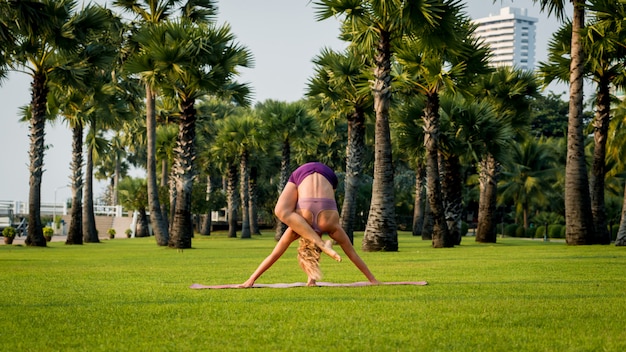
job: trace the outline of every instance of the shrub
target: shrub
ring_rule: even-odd
[[[516,230],[515,231],[515,237],[525,237],[525,230],[523,226],[517,226]]]
[[[540,226],[536,228],[535,235],[536,238],[543,238],[545,233],[545,226]]]
[[[515,237],[516,235],[516,231],[518,226],[515,224],[510,224],[506,226],[504,230],[504,236],[507,237]]]
[[[7,238],[11,238],[15,237],[16,233],[16,229],[10,226],[5,228],[4,228],[2,232],[2,236]]]
[[[566,237],[564,236],[565,232],[564,233],[565,227],[563,226],[558,224],[548,225],[548,237],[553,238],[562,238]]]
[[[50,227],[47,226],[43,228],[43,235],[46,236],[50,237],[53,236],[54,232],[54,230]]]

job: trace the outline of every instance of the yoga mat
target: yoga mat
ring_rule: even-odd
[[[317,286],[322,287],[354,287],[373,286],[368,282],[364,281],[362,282],[343,283],[321,282],[317,282]],[[283,288],[302,287],[306,287],[306,283],[302,282],[296,282],[294,283],[259,284],[255,284],[250,288]],[[196,283],[190,286],[191,289],[229,289],[244,288],[237,284],[207,285],[206,285]],[[402,281],[400,282],[383,282],[382,285],[411,285],[424,286],[428,284],[426,281]]]

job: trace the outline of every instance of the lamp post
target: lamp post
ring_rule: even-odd
[[[57,227],[56,224],[56,207],[57,191],[64,188],[68,188],[70,186],[63,186],[55,188],[54,193],[53,213],[53,219],[52,224],[53,222],[53,228],[56,234]]]

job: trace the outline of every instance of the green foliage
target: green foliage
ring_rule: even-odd
[[[462,236],[466,236],[469,230],[469,226],[466,222],[462,222],[461,227],[461,234]]]
[[[611,237],[611,241],[615,241],[617,237],[617,235],[619,228],[619,224],[615,224],[611,226],[610,231]]]
[[[542,238],[543,238],[546,231],[546,230],[545,226],[538,226],[537,228],[536,226],[535,236],[533,237]]]
[[[516,233],[518,228],[518,225],[516,224],[508,224],[510,225],[506,225],[504,229],[504,236],[507,237],[516,237]]]
[[[5,228],[4,228],[2,232],[2,236],[8,238],[12,238],[16,236],[16,229],[10,226]]]
[[[43,235],[48,237],[53,236],[54,232],[54,230],[50,227],[47,226],[43,228]]]
[[[568,102],[562,99],[560,94],[556,94],[550,91],[546,97],[542,95],[534,98],[531,104],[531,128],[532,132],[535,136],[554,137],[565,137],[567,132],[568,112],[569,107]]]
[[[110,228],[107,230],[107,234],[111,236],[112,235],[114,236],[116,234],[116,230],[114,228]]]
[[[400,252],[376,253],[357,251],[379,279],[386,281],[428,280],[426,287],[405,286],[224,290],[190,290],[191,283],[218,284],[243,282],[275,245],[272,233],[246,240],[228,238],[225,232],[215,232],[209,237],[194,238],[194,249],[180,252],[155,246],[152,238],[112,241],[100,245],[68,246],[61,242],[50,242],[47,249],[0,245],[0,256],[5,267],[20,269],[0,271],[3,290],[21,297],[32,292],[28,300],[16,300],[0,308],[0,320],[29,330],[28,340],[6,332],[0,335],[0,349],[4,351],[142,351],[155,350],[188,351],[308,351],[312,350],[347,351],[509,351],[562,351],[626,350],[623,327],[615,322],[626,321],[626,303],[623,298],[626,286],[622,271],[626,253],[616,246],[567,246],[561,241],[544,242],[506,238],[487,245],[465,240],[462,246],[447,250],[433,249],[430,241],[423,241],[407,232],[399,232]],[[259,279],[258,283],[302,282],[306,278],[297,265],[295,245]],[[327,282],[364,281],[362,274],[347,261],[338,263],[322,258],[321,265]],[[82,332],[80,339],[66,332],[78,326]],[[476,334],[476,318],[480,320],[480,330],[489,334]],[[67,287],[72,287],[73,297],[67,300]],[[355,243],[360,243],[363,234],[355,233]]]
[[[518,226],[515,231],[515,237],[525,237],[526,232],[523,226]]]
[[[558,224],[548,225],[548,237],[553,238],[565,238],[565,227],[562,225]]]

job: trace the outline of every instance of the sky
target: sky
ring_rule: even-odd
[[[255,102],[270,99],[285,101],[295,101],[302,98],[308,81],[314,71],[311,61],[324,47],[340,50],[347,45],[337,38],[339,26],[338,20],[330,19],[320,22],[316,21],[313,4],[308,0],[218,0],[218,23],[229,23],[239,43],[245,46],[252,52],[255,63],[253,68],[242,69],[238,81],[249,83],[253,89]],[[29,123],[19,122],[19,108],[30,103],[30,77],[22,73],[11,73],[8,79],[0,82],[0,181],[0,201],[16,201],[27,202],[29,189]],[[45,144],[48,148],[45,155],[41,194],[42,203],[63,202],[71,197],[70,185],[71,135],[66,123],[46,124]],[[474,19],[498,14],[501,7],[527,8],[529,16],[537,18],[535,64],[546,59],[547,53],[546,47],[551,35],[558,29],[558,21],[540,12],[539,7],[529,0],[465,0],[467,14]],[[101,181],[94,190],[96,198],[102,193],[105,186]],[[565,86],[552,86],[548,89],[558,93],[566,92]],[[96,1],[102,4],[112,1]]]

